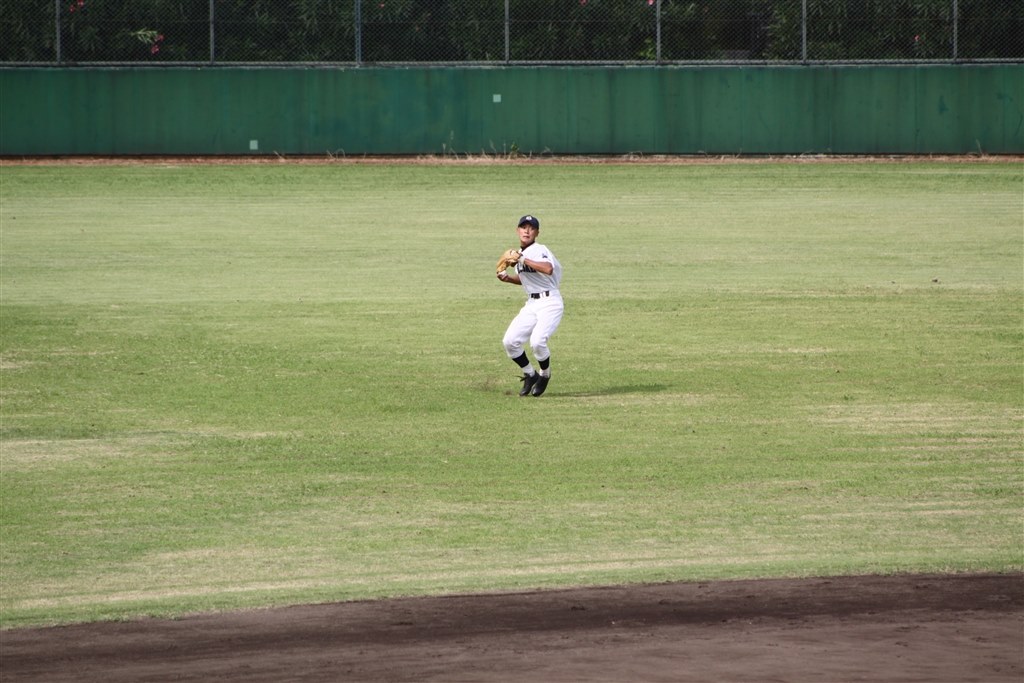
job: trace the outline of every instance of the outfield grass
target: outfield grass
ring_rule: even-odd
[[[1024,169],[1019,163],[878,163],[651,165],[291,165],[1,166],[0,171],[0,571],[0,622],[5,627],[352,598],[665,580],[908,572],[1017,571],[1024,569]],[[515,239],[515,220],[528,211],[542,217],[541,238],[565,265],[566,316],[553,342],[553,380],[542,399],[519,399],[517,376],[499,341],[522,296],[493,278],[493,262]]]

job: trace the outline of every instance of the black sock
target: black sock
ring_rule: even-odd
[[[519,367],[523,369],[524,373],[530,375],[534,374],[533,369],[530,365],[528,358],[525,352],[519,356],[512,359]]]
[[[550,374],[549,370],[550,362],[550,357],[543,360],[538,361],[542,376],[549,376]]]

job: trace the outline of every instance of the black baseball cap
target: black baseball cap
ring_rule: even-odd
[[[535,229],[539,231],[540,227],[539,220],[534,216],[529,214],[522,217],[518,222],[517,226],[521,226],[527,224],[531,226]]]

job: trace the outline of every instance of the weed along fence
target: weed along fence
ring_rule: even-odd
[[[4,40],[0,41],[0,155],[292,154],[315,155],[412,154],[1015,154],[1024,152],[1024,5],[986,0],[936,0],[901,9],[892,3],[859,3],[857,13],[829,0],[764,1],[675,3],[663,0],[611,3],[594,0],[557,3],[521,0],[445,0],[438,3],[194,2],[94,3],[90,0],[23,2],[0,19]]]

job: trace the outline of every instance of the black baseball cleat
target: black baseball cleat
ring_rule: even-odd
[[[521,380],[523,384],[518,396],[528,396],[534,388],[540,376],[537,372],[531,375],[524,374]]]
[[[541,396],[545,391],[551,376],[540,376],[539,374],[532,388],[531,393],[532,396],[537,397]]]

